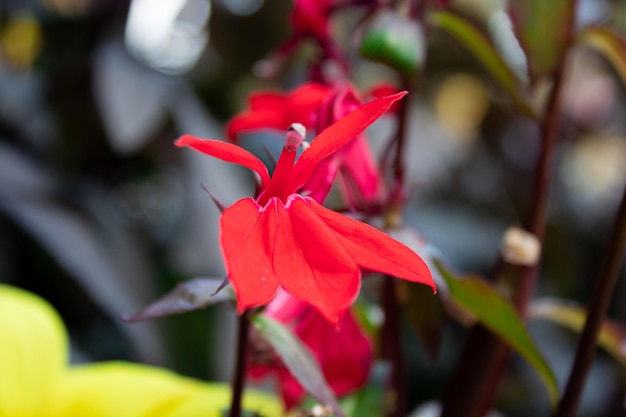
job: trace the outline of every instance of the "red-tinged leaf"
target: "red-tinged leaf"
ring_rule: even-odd
[[[122,319],[127,322],[137,322],[167,316],[179,314],[204,308],[210,305],[216,304],[225,301],[234,300],[234,296],[232,292],[228,290],[219,291],[224,287],[224,279],[214,278],[197,278],[178,284],[174,289],[164,296],[151,304],[142,310],[134,314],[123,316]]]
[[[362,106],[327,128],[316,137],[312,142],[310,148],[303,152],[294,167],[292,182],[290,189],[294,192],[305,184],[311,176],[318,164],[328,156],[334,153],[357,136],[373,123],[393,105],[393,103],[405,96],[408,92],[402,92],[397,94],[376,99]]]
[[[571,301],[554,299],[541,299],[533,302],[530,307],[529,314],[529,319],[538,319],[547,320],[563,326],[577,332],[581,332],[585,323],[587,312],[585,308]],[[598,344],[602,347],[621,363],[626,366],[626,327],[618,322],[608,319],[606,319],[602,325],[598,338]]]
[[[306,391],[324,405],[330,406],[335,415],[339,417],[346,417],[330,387],[324,377],[317,363],[308,349],[302,343],[288,328],[276,321],[263,315],[258,315],[252,320],[256,329],[265,340],[271,345],[286,367]]]
[[[195,150],[217,158],[227,162],[238,164],[257,172],[261,179],[261,187],[264,188],[268,185],[270,178],[267,168],[257,157],[240,147],[229,143],[217,140],[201,139],[191,135],[184,135],[175,141],[175,145],[179,147],[187,146]]]
[[[450,297],[461,307],[473,314],[481,324],[490,330],[508,344],[518,353],[529,362],[531,366],[535,369],[546,387],[551,403],[555,404],[558,398],[558,388],[555,375],[530,336],[521,318],[517,314],[513,305],[485,281],[479,278],[473,277],[459,279],[452,275],[440,262],[436,261],[437,268],[446,282],[448,287]]]
[[[626,86],[626,39],[610,29],[591,27],[582,31],[578,37],[578,42],[583,45],[593,48],[603,55],[613,66],[616,72],[621,79],[622,83]]]
[[[279,229],[276,234],[273,262],[276,274],[280,277],[281,285],[290,293],[314,306],[330,321],[336,323],[357,297],[360,289],[360,270],[349,253],[338,240],[334,231],[327,226],[317,213],[307,202],[313,200],[294,197],[290,201],[286,210],[280,203],[276,204]]]
[[[460,17],[450,12],[438,10],[440,11],[431,11],[428,15],[428,23],[445,31],[453,37],[471,52],[474,56],[506,91],[516,105],[522,112],[531,117],[536,117],[535,112],[527,102],[526,98],[519,79],[515,75],[504,60],[498,53],[491,41],[471,23]]]
[[[279,281],[274,272],[271,259],[275,232],[277,228],[277,220],[274,210],[262,210],[252,198],[246,198],[239,201],[225,210],[220,218],[221,246],[228,276],[235,290],[237,298],[237,308],[240,313],[247,308],[266,304],[273,299],[278,290]]]
[[[510,12],[514,28],[522,47],[526,52],[531,80],[535,81],[541,77],[550,76],[555,69],[557,64],[562,57],[567,44],[568,31],[573,25],[569,21],[572,17],[571,8],[575,6],[576,1],[570,0],[511,0],[510,5]]]
[[[436,292],[436,287],[428,267],[420,257],[412,250],[383,232],[371,226],[327,209],[313,201],[309,200],[311,206],[330,228],[334,230],[338,241],[344,246],[359,266],[371,270],[387,274],[410,281],[428,285]]]

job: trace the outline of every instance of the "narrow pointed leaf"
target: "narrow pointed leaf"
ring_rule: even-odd
[[[587,28],[578,36],[578,42],[594,49],[600,53],[612,64],[614,69],[621,79],[622,83],[626,86],[626,39],[618,35],[617,33],[605,28]]]
[[[570,25],[567,19],[571,19],[570,9],[576,3],[572,0],[511,0],[510,5],[510,12],[514,26],[514,29],[527,56],[531,79],[536,80],[541,77],[551,75],[562,56],[567,43],[567,35]]]
[[[306,183],[319,163],[325,158],[338,150],[357,136],[373,123],[393,105],[393,103],[405,96],[408,92],[401,92],[396,94],[376,99],[362,106],[330,126],[319,134],[311,144],[310,148],[303,152],[294,167],[292,183],[290,188],[294,191]]]
[[[425,286],[406,283],[406,292],[408,296],[407,305],[407,315],[410,323],[417,334],[431,362],[436,363],[440,351],[442,339],[442,330],[445,323],[445,312],[443,307],[441,298],[433,295],[431,290]]]
[[[450,297],[460,306],[473,314],[479,322],[508,344],[518,353],[530,363],[533,368],[537,371],[547,390],[551,403],[555,404],[558,397],[558,388],[555,375],[534,342],[531,338],[523,322],[516,312],[512,304],[485,281],[479,278],[473,277],[459,279],[452,275],[440,262],[436,261],[437,268],[448,285]]]
[[[191,135],[184,135],[175,141],[176,147],[182,147],[186,146],[198,151],[217,158],[227,162],[238,164],[248,168],[258,173],[261,179],[261,184],[262,188],[266,187],[269,182],[270,178],[267,168],[257,157],[240,147],[223,141],[206,139],[201,139]]]
[[[529,318],[547,320],[563,326],[579,333],[582,331],[587,316],[587,312],[585,308],[570,301],[554,299],[542,299],[532,303],[529,313]],[[602,347],[616,359],[626,367],[626,327],[618,322],[607,319],[602,325],[598,338],[598,345]]]
[[[444,11],[432,11],[428,16],[428,20],[430,24],[443,30],[449,34],[471,52],[474,56],[495,79],[509,95],[518,108],[524,113],[531,117],[536,117],[534,111],[527,101],[519,80],[504,60],[498,53],[492,42],[471,23],[460,17],[452,13]]]
[[[339,417],[346,417],[337,400],[332,390],[325,379],[317,363],[310,352],[302,343],[288,328],[276,321],[264,315],[259,315],[253,318],[253,323],[256,329],[260,334],[273,348],[284,364],[291,373],[298,381],[306,391],[324,405],[330,406],[334,413]]]
[[[177,285],[175,289],[137,313],[122,317],[125,322],[137,322],[172,315],[179,314],[203,308],[220,302],[234,300],[234,295],[230,290],[219,291],[224,285],[224,278],[196,278]]]

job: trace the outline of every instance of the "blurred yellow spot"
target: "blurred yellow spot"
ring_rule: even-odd
[[[466,74],[457,74],[449,77],[443,82],[438,91],[435,98],[435,111],[441,125],[455,137],[461,139],[471,139],[482,121],[488,109],[489,103],[486,88],[480,80],[473,76]]]
[[[43,4],[45,8],[60,15],[71,18],[72,17],[77,17],[83,15],[87,13],[92,4],[92,0],[42,0],[42,4]]]
[[[42,37],[41,28],[38,22],[29,14],[17,14],[11,17],[3,31],[0,34],[0,44],[4,55],[9,62],[15,67],[21,69],[29,69],[39,54],[42,42]]]

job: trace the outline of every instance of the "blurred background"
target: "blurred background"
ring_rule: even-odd
[[[181,133],[222,139],[224,122],[245,107],[246,94],[261,88],[290,89],[307,79],[303,64],[311,53],[305,48],[286,64],[281,78],[263,79],[258,76],[259,62],[290,35],[287,18],[292,2],[283,0],[0,0],[0,281],[26,288],[46,298],[59,310],[71,333],[73,362],[123,359],[162,365],[192,377],[228,380],[235,312],[227,305],[141,324],[123,324],[121,315],[135,312],[185,279],[202,276],[224,277],[217,239],[219,214],[201,184],[227,204],[254,192],[249,172],[171,145]],[[406,212],[406,222],[417,229],[460,271],[488,274],[494,264],[505,228],[521,224],[528,207],[532,170],[538,147],[537,124],[517,114],[506,96],[475,59],[452,38],[436,31],[427,34],[428,57],[419,89],[411,94],[414,111],[408,150],[409,178],[416,188]],[[565,96],[563,137],[558,147],[543,268],[537,297],[551,296],[587,302],[626,179],[626,88],[611,66],[596,52],[579,47],[573,54]],[[410,388],[414,405],[439,398],[463,341],[466,330],[452,321],[445,327],[443,348],[438,361],[432,364],[407,325],[406,340],[410,355]],[[616,360],[600,352],[587,388],[580,416],[616,415],[623,406],[626,372]],[[518,358],[505,384],[499,407],[508,416],[530,416],[547,413],[543,389],[533,371]],[[486,30],[512,65],[525,66],[503,14],[504,2],[495,0],[453,1],[452,8]],[[577,335],[550,324],[532,321],[529,327],[561,380],[567,376]],[[580,24],[602,23],[626,35],[626,1],[590,0],[580,2]],[[355,69],[355,84],[364,87],[393,78],[391,71],[348,52]],[[610,315],[626,324],[626,280],[622,271]],[[334,24],[342,42],[349,46],[354,15],[340,14]],[[392,129],[382,121],[369,131],[373,147],[380,150]],[[540,103],[544,89],[537,85],[532,99]]]

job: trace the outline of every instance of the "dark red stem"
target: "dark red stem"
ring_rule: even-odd
[[[400,313],[396,290],[396,279],[390,276],[385,276],[383,283],[383,307],[385,314],[385,320],[382,330],[381,338],[382,342],[382,356],[389,364],[391,368],[390,384],[392,391],[392,401],[385,417],[403,417],[407,415],[407,394],[406,379],[402,346]]]
[[[242,400],[244,387],[246,368],[246,357],[250,324],[249,314],[249,310],[245,310],[238,318],[238,327],[237,346],[234,375],[232,385],[232,393],[231,404],[228,416],[231,417],[241,417],[242,413]]]
[[[554,417],[574,417],[576,413],[587,376],[593,362],[599,332],[608,310],[616,283],[624,260],[624,253],[626,246],[626,188],[618,212],[616,221],[602,265],[589,303],[587,319],[580,338],[574,363],[563,395],[554,414]]]

